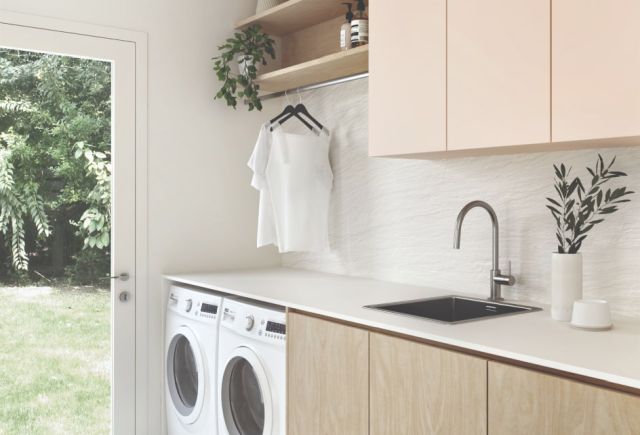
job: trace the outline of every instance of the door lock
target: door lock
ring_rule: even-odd
[[[130,298],[130,293],[127,291],[121,291],[119,295],[119,300],[122,302],[128,302]]]

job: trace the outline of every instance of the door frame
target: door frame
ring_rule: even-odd
[[[141,32],[107,27],[0,10],[0,23],[33,28],[129,42],[135,44],[135,100],[136,104],[135,115],[135,133],[136,139],[135,160],[135,215],[136,238],[135,243],[135,269],[132,273],[135,279],[136,296],[135,331],[135,404],[136,408],[135,417],[136,433],[143,434],[147,433],[149,413],[148,390],[149,386],[148,371],[148,300],[149,296],[148,285],[148,193],[148,88],[147,58],[148,34]]]

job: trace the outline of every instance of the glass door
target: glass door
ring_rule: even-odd
[[[88,148],[75,151],[77,156],[90,160],[87,165],[99,166],[103,187],[110,192],[110,200],[106,202],[109,218],[109,230],[100,235],[100,240],[93,240],[88,243],[104,246],[108,244],[111,257],[110,272],[105,281],[110,283],[111,314],[110,319],[111,364],[107,364],[110,375],[111,410],[104,410],[109,414],[112,433],[119,435],[135,433],[135,387],[136,383],[135,302],[135,244],[136,238],[135,211],[136,99],[136,84],[135,43],[117,40],[9,24],[0,23],[0,48],[106,62],[110,64],[111,85],[107,92],[111,130],[109,151],[97,153]],[[66,85],[60,80],[48,91],[54,93]],[[87,216],[89,223],[85,229],[95,229],[98,225]],[[96,122],[95,117],[86,117],[83,122]],[[78,107],[72,104],[65,106],[65,110],[73,110]],[[78,370],[91,370],[91,367],[79,366]],[[83,147],[74,142],[70,146]],[[96,158],[103,160],[96,164]],[[41,79],[36,73],[36,80]]]

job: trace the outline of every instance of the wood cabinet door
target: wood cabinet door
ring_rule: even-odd
[[[487,361],[482,359],[398,338],[371,332],[370,339],[370,435],[466,434],[486,434],[487,424]]]
[[[368,405],[369,386],[368,331],[296,313],[289,313],[287,319],[288,356],[287,360],[288,398],[287,396],[288,435],[333,435],[338,434],[367,435],[369,422]]]
[[[552,130],[553,141],[568,141],[640,136],[640,0],[553,0],[553,48],[552,75],[553,87]]]
[[[370,9],[369,104],[369,155],[374,156],[386,156],[441,151],[446,150],[446,0],[409,0],[402,2],[380,0],[371,3]]]
[[[489,411],[489,433],[493,435],[513,435],[524,434],[551,435],[611,435],[637,435],[640,431],[640,397],[627,394],[529,370],[498,363],[490,362],[488,371]]]
[[[549,143],[551,137],[550,88],[550,34],[551,18],[549,1],[533,0],[448,0],[448,150],[459,150],[517,145]]]

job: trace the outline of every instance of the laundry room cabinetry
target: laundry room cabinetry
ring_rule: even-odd
[[[489,433],[493,435],[523,434],[527,433],[543,435],[562,434],[606,434],[629,435],[637,434],[640,427],[640,397],[526,369],[495,362],[489,362],[488,374],[489,426]]]
[[[550,143],[550,100],[551,96],[550,77],[550,2],[537,0],[486,0],[482,1],[448,0],[447,33],[447,119],[448,133],[447,150],[463,150],[546,143]]]
[[[487,420],[487,360],[348,325],[291,311],[287,317],[288,345],[288,434],[294,435],[333,434],[338,433],[379,435],[401,433],[447,433],[486,434]]]
[[[371,37],[369,67],[369,155],[417,158],[434,158],[516,152],[534,152],[595,147],[640,145],[640,2],[636,0],[589,1],[577,0],[489,0],[472,2],[467,0],[405,0],[400,8],[396,2],[376,2],[371,5]]]
[[[565,377],[561,373],[553,374],[521,367],[519,363],[497,362],[491,357],[441,347],[416,339],[296,312],[290,312],[287,319],[288,371],[288,435],[351,434],[389,435],[394,434],[454,434],[485,435],[538,434],[543,435],[566,434],[602,434],[637,435],[640,424],[640,396]]]
[[[486,434],[487,403],[486,360],[404,339],[371,332],[370,341],[370,435],[399,434]]]
[[[552,4],[553,12],[552,76],[553,88],[553,142],[573,141],[609,138],[636,137],[635,143],[640,145],[640,35],[640,2],[636,0],[585,1],[581,0],[554,0]]]
[[[305,435],[336,434],[367,435],[369,422],[368,408],[369,404],[369,332],[362,329],[290,311],[287,318],[287,336],[288,356],[287,360],[288,400],[287,399],[288,435]]]
[[[385,0],[372,2],[370,10],[371,32],[369,67],[369,152],[371,156],[403,155],[446,150],[446,0],[412,0],[401,3]]]

